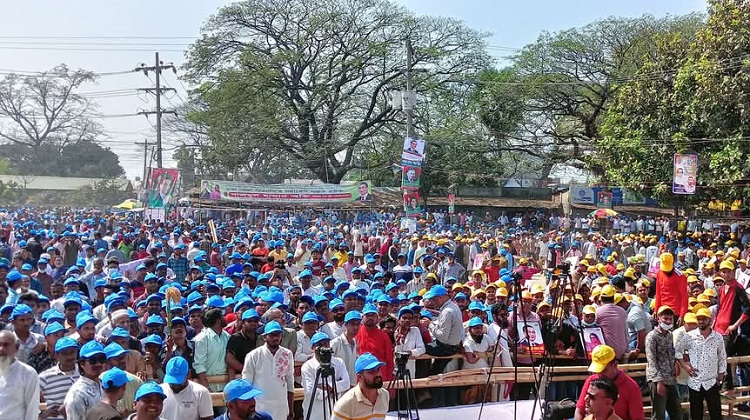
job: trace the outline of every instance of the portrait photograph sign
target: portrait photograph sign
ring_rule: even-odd
[[[591,357],[591,353],[595,347],[602,344],[606,344],[603,333],[601,327],[583,327],[580,332],[581,340],[586,353],[586,356],[589,360]]]
[[[421,171],[421,167],[415,166],[402,166],[402,186],[407,187],[418,188],[420,185]]]
[[[404,141],[402,155],[402,162],[406,161],[409,162],[417,163],[417,166],[421,166],[421,163],[424,159],[425,140],[421,139],[406,137]]]
[[[407,216],[417,215],[421,213],[420,196],[418,190],[404,190],[403,198],[404,206],[404,210]]]
[[[516,323],[519,334],[518,348],[520,353],[539,355],[544,355],[544,344],[540,324],[533,321],[521,321]]]
[[[673,182],[672,191],[674,194],[685,195],[690,195],[695,194],[697,181],[698,158],[698,154],[675,154],[673,159]]]

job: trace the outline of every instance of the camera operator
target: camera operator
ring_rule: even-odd
[[[324,333],[318,332],[313,335],[311,342],[315,356],[303,364],[301,369],[302,383],[304,393],[303,408],[305,420],[331,419],[331,409],[336,399],[350,389],[350,379],[345,365],[342,359],[332,356],[333,352],[330,347],[330,338]],[[328,385],[323,392],[322,378],[328,374]],[[333,395],[332,381],[335,381],[337,395]],[[322,368],[317,385],[315,382],[316,374]],[[310,409],[310,401],[313,397],[312,409]],[[331,406],[326,403],[330,397]]]

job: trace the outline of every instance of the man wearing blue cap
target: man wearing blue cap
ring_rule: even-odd
[[[426,346],[426,353],[433,356],[450,356],[459,352],[462,337],[464,333],[461,310],[449,297],[445,286],[435,285],[424,294],[424,303],[435,318],[429,325],[429,330],[435,340]],[[452,405],[458,405],[456,393],[454,389],[447,390],[435,387],[432,391],[434,401],[438,401]],[[434,359],[430,373],[430,375],[442,374],[451,359]]]
[[[17,360],[16,356],[19,346],[16,336],[11,331],[4,330],[0,332],[0,389],[13,391],[0,394],[0,411],[3,419],[34,420],[38,419],[40,395],[38,375],[31,367]]]
[[[351,420],[358,419],[365,420],[384,419],[387,413],[389,404],[389,394],[387,390],[382,388],[383,384],[382,368],[385,364],[368,352],[358,357],[355,363],[355,369],[357,376],[357,385],[345,393],[335,404],[331,420]]]
[[[161,387],[156,382],[150,381],[140,386],[135,395],[135,413],[128,416],[127,420],[168,420],[161,417],[164,401],[166,397]]]
[[[273,419],[285,419],[293,412],[294,398],[294,354],[288,349],[280,346],[282,331],[282,326],[276,321],[271,321],[266,324],[263,331],[264,345],[250,352],[246,357],[242,373],[242,377],[263,390],[263,394],[257,401],[258,409],[269,412]]]
[[[226,322],[222,313],[222,309],[207,309],[202,317],[204,326],[202,330],[195,338],[195,347],[193,367],[198,377],[198,382],[212,391],[221,391],[220,384],[209,384],[206,376],[223,375],[227,374],[226,355],[226,349],[230,335],[222,329],[226,326]]]
[[[256,411],[256,398],[263,393],[259,390],[254,388],[251,383],[244,379],[234,379],[227,384],[224,388],[224,400],[228,411],[214,420],[272,420],[271,414]]]
[[[343,333],[331,340],[331,347],[335,356],[341,359],[344,363],[349,374],[350,384],[356,383],[356,374],[354,369],[354,365],[358,354],[359,353],[356,338],[361,326],[362,315],[357,311],[350,311],[346,313],[344,323],[345,329]]]
[[[324,389],[321,375],[316,385],[315,381],[317,372],[321,366],[318,350],[320,348],[329,349],[331,340],[329,336],[322,332],[318,332],[313,335],[311,342],[314,356],[305,362],[301,368],[301,382],[303,389],[304,398],[302,406],[304,414],[303,418],[312,420],[325,419],[329,419],[331,415],[330,407],[326,403],[327,398],[333,398],[337,399],[350,388],[350,382],[348,373],[343,361],[337,357],[331,357],[331,365],[333,368],[333,377],[327,377],[328,386]],[[333,390],[331,384],[335,381],[336,390],[338,395],[332,396]],[[314,402],[310,410],[310,404],[311,398]]]
[[[64,409],[60,409],[64,402],[66,395],[72,384],[76,382],[80,376],[78,369],[76,367],[76,362],[78,358],[78,345],[76,341],[69,337],[62,337],[57,340],[52,348],[57,362],[56,365],[49,368],[39,374],[39,381],[40,391],[44,398],[47,405],[47,411],[41,416],[50,420],[58,420],[64,418]],[[65,331],[61,324],[57,323],[53,323],[45,328],[45,333],[61,332]]]
[[[116,408],[117,404],[123,397],[126,391],[126,386],[132,379],[128,376],[126,372],[117,367],[113,367],[102,374],[101,379],[101,384],[104,394],[102,400],[88,410],[86,420],[110,420],[121,419],[122,415]]]
[[[88,410],[102,399],[102,392],[100,382],[100,376],[103,371],[107,360],[104,348],[101,344],[95,341],[91,341],[80,347],[79,354],[78,367],[81,376],[71,387],[66,396],[64,402],[67,420],[85,420]]]
[[[209,389],[193,381],[188,381],[189,365],[185,358],[178,356],[170,359],[167,363],[163,382],[161,386],[166,396],[163,405],[162,416],[168,419],[201,420],[209,420],[213,418],[213,409]]]

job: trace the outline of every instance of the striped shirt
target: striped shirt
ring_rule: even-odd
[[[359,384],[348,391],[336,402],[331,420],[374,420],[385,419],[389,405],[389,394],[387,390],[382,388],[378,389],[378,397],[374,405],[362,394]]]
[[[68,373],[61,371],[57,364],[39,374],[39,384],[41,393],[48,407],[55,405],[62,405],[68,391],[71,387],[80,377],[77,366],[75,366],[73,371]],[[61,419],[64,417],[58,416],[56,417],[51,417],[48,419]]]
[[[68,392],[65,398],[64,403],[66,410],[66,416],[67,420],[85,420],[87,411],[102,400],[103,394],[100,383],[82,375],[73,385]]]

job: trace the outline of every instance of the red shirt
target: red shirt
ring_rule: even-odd
[[[614,410],[615,414],[624,420],[645,420],[645,416],[643,408],[643,401],[640,389],[636,382],[631,378],[622,370],[618,370],[618,373],[613,382],[617,387],[619,394],[618,398],[614,405]],[[594,379],[599,378],[600,374],[593,374],[587,378],[580,392],[580,395],[576,405],[577,409],[585,413],[585,397],[589,387],[590,382]]]
[[[654,311],[658,311],[660,307],[666,305],[673,309],[676,315],[679,314],[680,319],[684,316],[688,309],[688,297],[687,280],[684,275],[678,275],[675,271],[668,275],[664,271],[659,270],[656,276],[656,290]]]
[[[496,281],[499,280],[499,273],[500,267],[498,266],[489,266],[484,268],[483,269],[483,270],[486,274],[489,282],[491,283]]]
[[[732,323],[732,312],[737,288],[735,282],[729,287],[723,287],[719,290],[718,295],[719,301],[720,303],[714,323],[713,328],[716,332],[722,335],[726,335],[726,330]]]
[[[356,338],[359,355],[369,352],[376,357],[382,362],[386,363],[382,370],[382,379],[385,381],[392,379],[394,370],[394,352],[391,340],[385,332],[377,328],[369,330],[362,325]]]

